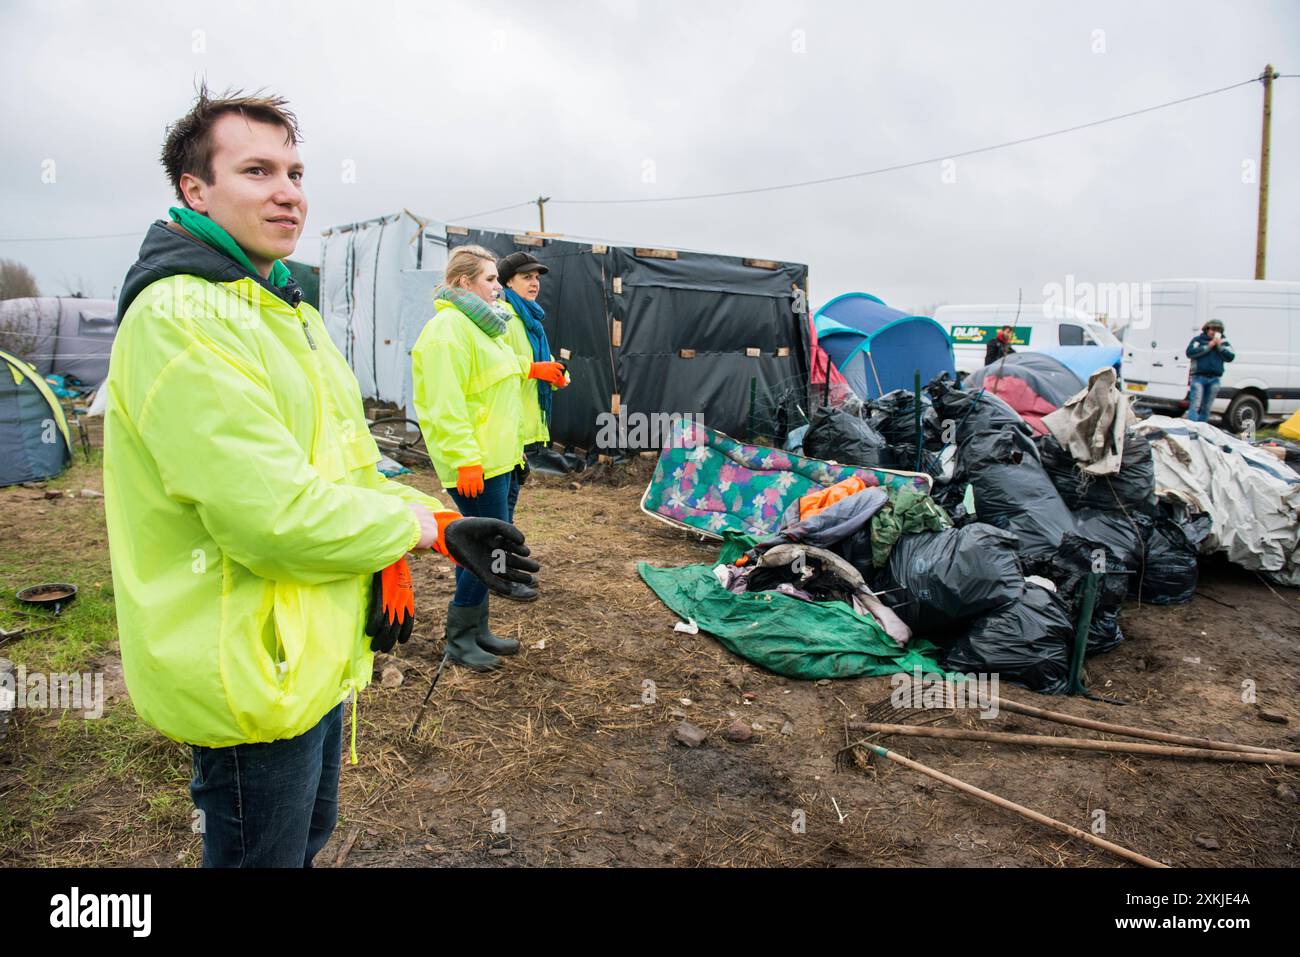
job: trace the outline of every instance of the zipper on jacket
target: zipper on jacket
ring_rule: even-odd
[[[306,319],[302,318],[300,321],[304,334],[311,349],[316,350],[316,345],[313,338],[310,333]]]

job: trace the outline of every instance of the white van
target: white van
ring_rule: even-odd
[[[1103,325],[1087,314],[1072,308],[1063,308],[1046,304],[1013,304],[987,305],[945,305],[937,309],[933,318],[947,331],[952,342],[956,369],[959,374],[968,374],[983,367],[987,343],[993,340],[1001,326],[1010,325],[1014,328],[1013,347],[1018,351],[1032,351],[1059,346],[1120,346],[1120,341]]]
[[[1247,419],[1261,424],[1266,416],[1286,415],[1300,408],[1300,282],[1192,279],[1151,281],[1149,324],[1138,320],[1123,331],[1124,355],[1122,366],[1126,389],[1141,403],[1175,416],[1186,412],[1190,363],[1185,347],[1211,317],[1223,321],[1225,337],[1234,349],[1235,360],[1226,364],[1212,412],[1223,414],[1223,427],[1236,433],[1246,427]]]

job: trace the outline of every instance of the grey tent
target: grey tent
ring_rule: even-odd
[[[57,399],[39,374],[31,365],[5,351],[0,351],[0,487],[49,478],[60,474],[71,459],[71,445],[67,423]]]
[[[107,375],[109,357],[116,330],[115,316],[116,303],[111,300],[70,297],[40,297],[0,301],[0,349],[25,357],[42,376],[56,374],[75,377],[88,386],[98,386]]]

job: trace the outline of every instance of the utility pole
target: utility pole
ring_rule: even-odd
[[[539,232],[543,234],[546,233],[544,217],[544,204],[550,200],[550,197],[545,197],[539,196],[537,200],[535,201],[538,206],[539,212]]]
[[[1257,226],[1257,243],[1255,265],[1255,280],[1265,279],[1268,202],[1268,188],[1270,153],[1272,81],[1278,77],[1271,64],[1267,64],[1260,78],[1263,84],[1264,90]]]

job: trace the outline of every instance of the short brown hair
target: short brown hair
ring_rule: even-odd
[[[215,121],[227,113],[239,113],[247,119],[280,126],[286,131],[286,144],[297,145],[302,141],[296,115],[287,109],[287,100],[281,97],[261,95],[261,91],[252,95],[230,90],[217,97],[211,96],[205,84],[201,84],[194,103],[187,114],[168,127],[160,159],[179,201],[186,203],[180,187],[181,175],[188,173],[210,183],[214,180],[212,161],[214,150],[212,131]]]

